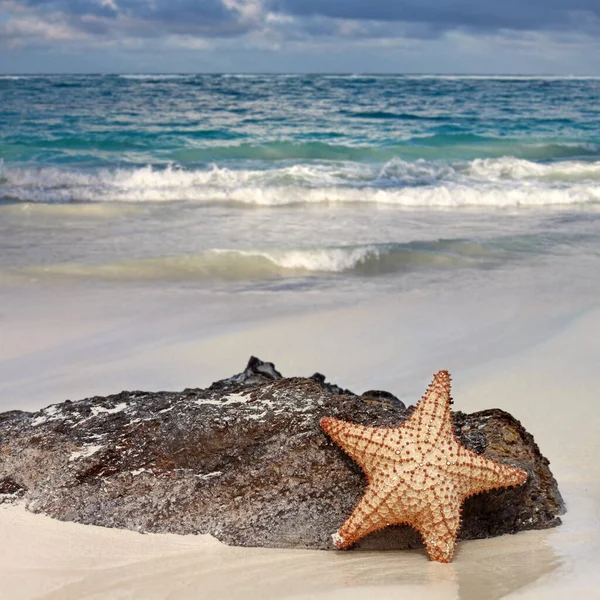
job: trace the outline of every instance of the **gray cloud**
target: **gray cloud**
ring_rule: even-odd
[[[61,24],[74,30],[78,30],[90,35],[114,37],[124,36],[143,37],[173,34],[190,34],[208,37],[229,37],[243,34],[257,26],[247,18],[247,14],[234,3],[229,3],[222,0],[21,0],[17,3],[10,0],[0,3],[0,7],[10,14],[12,12],[21,24],[24,19],[40,19],[46,23]]]
[[[199,31],[208,36],[224,36],[240,34],[248,31],[248,25],[243,24],[243,15],[235,8],[229,8],[220,0],[159,0],[152,2],[141,0],[127,0],[118,4],[120,13],[132,19],[151,24],[159,25],[170,32],[191,31]]]
[[[455,0],[451,2],[447,0],[361,0],[270,0],[269,7],[273,11],[298,17],[308,17],[321,16],[333,19],[347,19],[367,21],[421,23],[434,30],[445,31],[458,28],[490,30],[530,30],[534,31],[595,28],[600,20],[600,2],[596,0],[505,0]]]
[[[253,39],[276,40],[280,43],[329,39],[395,39],[406,38],[424,40],[439,38],[454,30],[477,34],[524,32],[545,32],[600,35],[600,0],[286,0],[0,0],[0,10],[13,17],[0,22],[0,44],[67,43],[71,39],[79,43],[84,39],[91,43],[95,41],[144,39],[171,36],[188,36],[210,39],[229,39],[251,34]]]
[[[115,10],[111,7],[110,3],[104,3],[85,0],[23,0],[18,4],[22,7],[28,7],[42,14],[49,12],[59,12],[75,16],[88,15],[92,15],[104,17],[109,17],[114,16]]]

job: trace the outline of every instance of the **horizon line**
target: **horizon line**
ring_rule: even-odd
[[[419,77],[485,77],[538,78],[548,77],[565,79],[574,78],[600,78],[600,74],[580,74],[574,73],[570,74],[548,73],[514,73],[508,72],[490,73],[446,72],[380,72],[324,71],[320,72],[310,71],[259,71],[253,72],[245,71],[118,71],[60,72],[56,71],[48,72],[35,72],[31,71],[15,72],[1,72],[0,76],[36,76],[40,77],[49,76],[105,76],[138,75],[150,76],[155,75],[179,75],[183,76],[202,75],[266,76],[288,75],[299,76],[347,76],[351,77],[376,76]]]

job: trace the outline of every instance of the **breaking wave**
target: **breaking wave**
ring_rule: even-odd
[[[56,203],[79,202],[165,202],[182,201],[206,203],[226,203],[263,206],[321,203],[371,203],[415,207],[460,207],[464,206],[503,207],[584,204],[600,202],[600,161],[575,160],[540,163],[516,158],[504,157],[449,163],[422,160],[406,161],[396,158],[383,163],[361,163],[342,161],[314,162],[302,164],[268,166],[264,168],[230,168],[214,165],[209,168],[198,169],[143,167],[87,171],[55,167],[25,168],[0,166],[0,201],[9,202]]]
[[[167,280],[176,281],[210,280],[237,281],[340,274],[351,274],[368,277],[428,269],[453,269],[469,267],[490,267],[503,262],[512,255],[523,254],[527,241],[507,239],[484,242],[465,240],[418,241],[406,243],[373,244],[295,249],[243,250],[225,249],[214,249],[198,254],[126,260],[104,264],[58,264],[24,268],[18,273],[38,277],[42,276],[137,281]]]

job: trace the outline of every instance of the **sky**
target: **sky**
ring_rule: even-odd
[[[0,73],[238,72],[438,73],[600,75],[600,0],[0,0]]]

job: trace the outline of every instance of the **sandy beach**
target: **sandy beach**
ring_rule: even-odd
[[[218,331],[193,341],[184,334],[168,342],[169,365],[158,368],[166,350],[140,335],[132,338],[130,347],[120,345],[123,324],[114,313],[95,320],[84,303],[66,319],[24,338],[19,323],[24,316],[36,329],[36,314],[27,306],[12,306],[9,334],[2,343],[4,409],[18,408],[14,399],[21,386],[29,409],[79,394],[108,392],[147,383],[148,372],[156,371],[156,385],[204,385],[235,370],[251,352],[275,361],[284,373],[304,374],[321,367],[332,380],[361,389],[379,382],[379,388],[407,391],[400,396],[416,401],[432,370],[446,366],[453,372],[455,407],[468,412],[497,406],[509,411],[523,422],[550,461],[568,509],[560,528],[486,540],[460,542],[452,565],[429,563],[424,550],[393,552],[326,552],[230,548],[206,536],[147,535],[61,522],[27,512],[23,506],[0,506],[0,575],[3,597],[14,599],[151,598],[329,598],[456,598],[467,599],[597,597],[596,554],[600,548],[598,443],[596,434],[600,420],[596,399],[599,379],[594,367],[600,344],[593,332],[600,330],[600,310],[593,307],[562,313],[555,302],[541,303],[534,316],[525,308],[508,307],[495,326],[473,332],[482,341],[475,357],[466,342],[456,350],[457,329],[453,322],[470,310],[466,297],[453,297],[435,317],[430,305],[440,298],[426,297],[402,311],[391,301],[299,315],[247,320],[245,327]],[[105,340],[103,360],[97,352],[52,365],[47,359],[73,333],[72,343],[101,347],[100,340]],[[411,341],[415,352],[402,365],[393,351],[403,338]],[[415,333],[425,315],[430,315],[426,339],[418,344]],[[52,383],[47,400],[39,391],[40,381]],[[526,323],[530,324],[526,336],[514,333]],[[32,377],[34,361],[46,366]],[[356,351],[334,352],[341,345]],[[110,351],[121,348],[117,361]],[[509,320],[515,329],[506,331]]]

